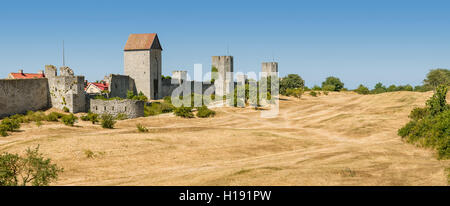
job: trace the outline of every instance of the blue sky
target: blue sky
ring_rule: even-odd
[[[47,64],[62,65],[62,39],[66,43],[66,64],[92,82],[110,73],[123,74],[123,48],[130,33],[158,33],[163,49],[163,74],[168,75],[174,70],[188,70],[191,74],[195,63],[202,63],[204,70],[211,68],[211,56],[227,54],[227,46],[234,57],[234,71],[261,71],[261,62],[276,60],[279,64],[280,76],[295,72],[304,78],[307,86],[319,85],[329,75],[338,76],[350,90],[361,83],[371,87],[380,81],[385,84],[420,84],[428,71],[433,68],[450,68],[450,3],[446,1],[382,1],[320,1],[242,1],[12,1],[0,3],[0,77],[6,77],[8,73],[23,68],[25,72],[37,72]]]

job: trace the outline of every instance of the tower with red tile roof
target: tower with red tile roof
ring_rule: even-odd
[[[124,74],[129,76],[134,80],[137,92],[142,92],[150,99],[158,99],[162,98],[161,96],[162,78],[161,80],[162,69],[161,65],[162,61],[161,56],[162,48],[156,33],[147,33],[145,34],[130,34],[128,39],[124,48]]]

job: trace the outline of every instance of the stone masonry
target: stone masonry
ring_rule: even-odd
[[[144,108],[145,102],[143,101],[132,100],[128,99],[120,100],[107,100],[95,99],[91,99],[90,102],[90,111],[94,113],[99,114],[107,113],[116,116],[119,114],[125,114],[128,118],[132,118],[143,117],[144,115]]]
[[[124,73],[134,79],[137,92],[142,92],[150,99],[157,99],[162,98],[161,92],[162,82],[161,78],[162,72],[161,61],[161,55],[162,49],[156,34],[131,34],[128,39],[124,49]]]
[[[232,92],[233,88],[234,81],[233,78],[233,56],[212,56],[212,67],[213,67],[217,68],[218,72],[218,77],[215,81],[214,83],[215,87],[215,92],[216,96],[223,96]],[[227,77],[227,73],[232,75],[228,76]]]
[[[24,113],[30,110],[34,111],[48,108],[49,104],[48,92],[49,90],[47,80],[46,78],[41,78],[37,79],[0,79],[0,118],[20,113]]]
[[[57,75],[57,71],[55,66],[51,65],[45,65],[45,75],[48,80],[49,91],[50,97],[50,106],[60,109],[67,107],[71,113],[86,112],[86,98],[84,88],[84,76],[74,76],[73,72],[70,68],[66,67],[60,67],[61,75],[59,76]]]

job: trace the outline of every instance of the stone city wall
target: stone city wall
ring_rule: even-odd
[[[120,100],[107,100],[95,99],[91,99],[90,102],[90,110],[92,113],[101,114],[107,113],[116,116],[119,114],[125,114],[128,118],[132,118],[143,117],[144,115],[144,106],[145,102],[143,101],[132,100],[128,99]]]
[[[34,111],[49,108],[49,99],[48,94],[49,90],[48,83],[46,78],[42,78],[38,79],[0,79],[0,117],[3,117],[19,113],[24,113],[30,110]]]

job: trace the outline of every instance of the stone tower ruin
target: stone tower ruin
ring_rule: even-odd
[[[278,63],[276,62],[263,62],[262,65],[262,72],[270,73],[274,72],[278,72]]]
[[[214,83],[215,87],[215,92],[216,96],[223,96],[232,92],[234,82],[233,75],[233,56],[212,56],[212,67],[213,67],[217,68],[218,72],[218,77],[215,81]],[[227,72],[228,74],[230,76],[227,76]]]
[[[141,92],[150,99],[158,99],[162,98],[161,93],[162,81],[161,77],[162,73],[162,69],[161,65],[162,61],[161,56],[162,48],[156,33],[149,33],[145,34],[130,34],[124,49],[124,73],[134,79],[137,92]]]

